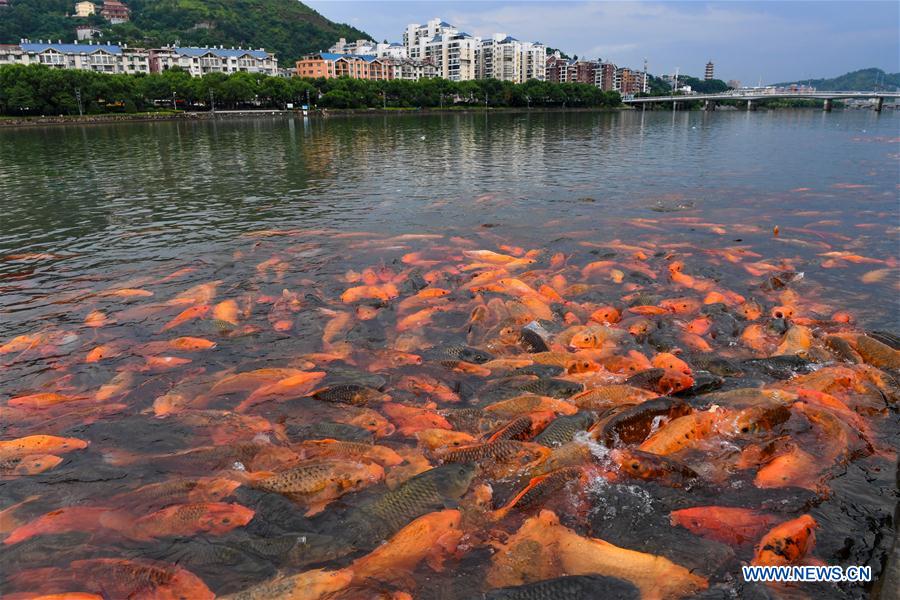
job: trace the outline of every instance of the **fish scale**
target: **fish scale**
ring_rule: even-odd
[[[485,593],[481,596],[481,600],[604,600],[614,598],[618,600],[637,600],[640,596],[638,590],[631,583],[611,577],[588,575],[578,575],[561,577],[517,586],[496,589]]]
[[[572,440],[578,432],[587,430],[594,422],[597,416],[594,413],[587,411],[582,411],[573,415],[563,416],[557,418],[548,425],[539,435],[534,438],[534,442],[549,447],[559,446]]]
[[[316,463],[292,468],[257,482],[253,484],[260,489],[272,492],[285,493],[312,494],[323,489],[332,477],[332,468],[330,464],[324,463]]]
[[[445,465],[433,468],[413,477],[397,488],[388,492],[371,502],[358,508],[348,519],[351,525],[347,530],[352,531],[358,526],[356,535],[364,538],[365,542],[372,543],[371,535],[380,540],[388,537],[419,516],[437,510],[461,498],[467,490],[475,473],[475,465],[468,463]]]

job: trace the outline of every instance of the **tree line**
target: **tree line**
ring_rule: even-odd
[[[165,109],[192,110],[269,108],[286,108],[288,104],[344,109],[377,107],[398,108],[469,106],[505,107],[611,107],[621,105],[618,92],[605,92],[591,85],[570,83],[558,84],[533,80],[520,84],[489,79],[458,82],[439,79],[373,81],[342,78],[322,79],[286,78],[241,72],[232,74],[212,73],[196,78],[176,67],[156,74],[109,74],[78,70],[55,69],[41,65],[5,65],[0,68],[0,115],[14,116],[97,114],[115,112],[138,112]]]

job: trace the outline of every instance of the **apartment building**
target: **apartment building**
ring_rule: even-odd
[[[56,43],[40,41],[35,43],[23,39],[18,45],[0,45],[0,65],[9,64],[41,64],[53,68],[86,70],[116,74],[150,73],[150,56],[146,49],[130,48],[126,45],[109,44]]]
[[[318,78],[348,77],[353,79],[384,80],[399,79],[416,80],[427,77],[434,77],[436,73],[435,65],[427,62],[403,58],[379,57],[372,55],[351,55],[335,53],[318,53],[305,56],[296,63],[295,74],[301,77]]]
[[[246,72],[277,76],[278,72],[277,57],[263,49],[226,48],[220,47],[164,47],[150,51],[150,72],[161,72],[174,67],[179,67],[196,77],[215,72],[226,73]]]
[[[438,76],[452,81],[465,81],[477,78],[477,57],[480,40],[464,32],[449,34],[440,34],[425,43],[424,60],[428,60],[435,65]]]
[[[615,73],[615,82],[614,89],[624,95],[629,94],[634,94],[643,92],[647,92],[648,81],[645,73],[623,67],[617,69]]]

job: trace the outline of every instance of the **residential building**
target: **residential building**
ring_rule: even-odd
[[[413,24],[408,25],[403,35],[403,44],[407,50],[407,56],[412,59],[417,59],[421,60],[425,58],[425,49],[427,42],[439,35],[451,35],[459,32],[456,28],[438,18],[428,21],[425,25]]]
[[[130,20],[130,9],[124,4],[116,0],[105,0],[101,12],[101,16],[112,24],[118,24],[126,22]]]
[[[616,89],[616,77],[617,67],[615,64],[607,62],[600,62],[595,70],[595,76],[594,85],[604,91],[612,91]]]
[[[173,67],[179,67],[196,77],[215,72],[227,73],[246,72],[278,76],[277,57],[263,49],[225,48],[221,47],[164,47],[150,51],[150,72],[161,72]]]
[[[705,70],[705,74],[704,79],[706,80],[710,80],[714,79],[714,65],[711,61],[706,64]]]
[[[371,54],[375,54],[376,42],[369,40],[362,39],[348,43],[345,38],[339,38],[338,42],[328,49],[328,53],[341,54],[355,54],[360,55]]]
[[[597,70],[600,64],[598,61],[563,59],[557,53],[546,58],[546,79],[555,83],[584,83],[593,85],[597,85]]]
[[[36,44],[24,39],[20,44],[0,46],[0,64],[42,64],[52,68],[89,70],[97,72],[127,74],[150,73],[149,53],[144,49],[130,48],[126,45],[104,44],[53,43],[40,41]]]
[[[429,40],[425,44],[424,60],[430,60],[436,67],[438,76],[453,81],[465,81],[477,78],[477,58],[479,43],[478,39],[464,32],[449,34],[440,34]]]
[[[85,18],[96,14],[96,6],[93,2],[85,1],[75,3],[75,17]]]
[[[482,79],[491,78],[503,81],[521,82],[522,70],[522,44],[516,38],[500,33],[486,39],[481,40],[477,48],[477,78]]]
[[[102,31],[90,25],[85,24],[76,26],[76,36],[78,41],[90,40],[99,38],[103,36]]]
[[[545,61],[546,53],[546,46],[539,42],[524,42],[522,45],[522,57],[521,66],[522,70],[521,81],[527,81],[533,79],[542,81],[546,79],[546,65]]]
[[[0,9],[7,8],[9,7],[9,0],[0,0]]]
[[[732,79],[733,80],[728,80],[727,84],[729,88],[736,90],[741,88],[742,87],[742,83],[740,80],[736,80]]]
[[[403,44],[394,42],[395,43],[378,43],[375,48],[375,55],[379,57],[386,57],[396,59],[404,59],[408,58],[407,48]]]
[[[646,74],[642,72],[623,67],[616,70],[615,75],[615,82],[614,89],[624,95],[646,92],[648,84]]]
[[[317,53],[305,56],[296,63],[295,74],[300,77],[317,78],[347,77],[355,79],[380,80],[400,79],[415,80],[436,76],[436,66],[428,61],[420,61],[404,58],[379,57],[372,55],[351,55],[335,53]]]
[[[437,76],[437,70],[434,64],[429,61],[422,61],[405,58],[384,58],[392,65],[393,71],[393,79],[411,80],[415,81],[425,78],[433,78]]]

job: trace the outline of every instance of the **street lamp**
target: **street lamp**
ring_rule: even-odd
[[[76,94],[76,98],[80,117],[83,116],[82,100],[80,87],[79,87],[75,90]]]

